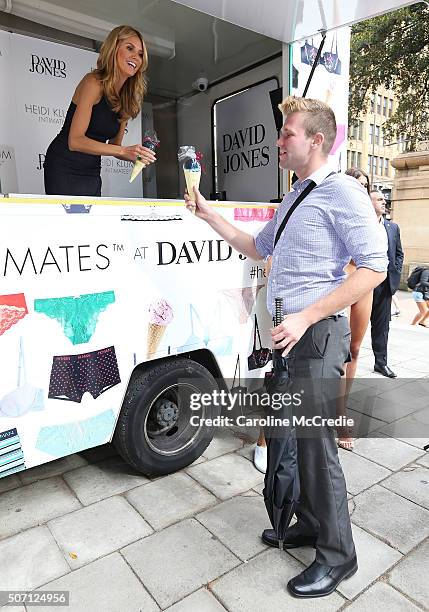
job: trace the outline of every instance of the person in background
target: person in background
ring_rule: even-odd
[[[267,308],[273,316],[275,297],[283,298],[283,322],[271,330],[273,347],[281,350],[283,356],[290,355],[289,366],[292,380],[299,373],[300,378],[340,380],[349,350],[350,330],[344,309],[366,295],[386,277],[387,258],[385,249],[380,246],[378,227],[369,199],[354,179],[332,172],[327,161],[337,134],[335,115],[329,106],[318,100],[289,96],[279,105],[285,120],[278,139],[280,169],[296,171],[298,179],[283,200],[274,216],[256,237],[239,230],[209,205],[196,187],[193,194],[184,194],[187,208],[209,224],[231,246],[251,259],[260,260],[272,255],[272,268],[268,279]],[[297,522],[287,529],[284,540],[280,543],[273,529],[264,530],[261,540],[273,547],[295,548],[303,546],[316,547],[316,556],[312,564],[288,582],[287,588],[295,598],[327,597],[342,581],[356,572],[358,568],[347,503],[346,487],[333,430],[327,426],[315,437],[297,436],[298,462],[301,493],[296,511]],[[305,198],[293,212],[276,242],[275,238],[286,214],[304,193]],[[356,262],[356,270],[346,278],[343,269],[351,257]],[[330,397],[322,390],[319,401],[329,403]],[[309,404],[308,409],[316,411],[316,406]],[[271,439],[267,439],[269,457]]]
[[[419,280],[413,291],[412,296],[417,306],[419,311],[413,319],[411,325],[420,325],[424,327],[429,327],[425,322],[429,317],[429,268],[423,268],[420,274]]]
[[[350,306],[349,321],[351,331],[350,352],[350,361],[344,364],[345,380],[345,388],[340,400],[344,405],[338,407],[338,414],[346,414],[346,404],[356,373],[359,354],[363,339],[369,324],[372,304],[372,290],[358,301]],[[369,175],[358,167],[353,167],[346,170],[345,174],[354,178],[361,184],[369,196],[370,192],[369,179]],[[340,427],[337,429],[338,437],[338,446],[345,450],[352,451],[354,446],[353,438],[351,437],[350,432],[347,428]],[[349,274],[353,273],[357,268],[352,260],[345,268],[345,272]]]
[[[396,295],[392,295],[392,301],[393,311],[391,314],[394,316],[399,316],[400,314],[400,310],[398,298],[397,299]]]
[[[392,295],[398,290],[404,257],[401,243],[399,226],[391,221],[385,220],[383,216],[385,212],[385,200],[381,191],[371,188],[370,193],[371,200],[379,222],[386,232],[388,240],[388,249],[387,253],[389,262],[386,279],[373,290],[373,300],[371,314],[371,333],[372,347],[375,359],[374,370],[387,378],[396,378],[396,375],[387,364],[387,350],[389,330],[391,315],[391,305]]]
[[[121,146],[128,120],[136,117],[140,111],[146,87],[145,76],[148,65],[148,55],[142,35],[135,29],[126,25],[116,27],[111,31],[102,45],[97,62],[97,68],[85,75],[76,88],[74,93],[61,131],[48,147],[44,164],[45,194],[66,195],[101,196],[101,156],[113,156],[119,159],[134,162],[139,155],[146,165],[155,161],[155,153],[139,144],[128,146]]]

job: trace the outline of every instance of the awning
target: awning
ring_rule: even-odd
[[[175,2],[272,38],[285,43],[289,43],[316,35],[321,30],[330,30],[346,25],[351,25],[357,22],[416,3],[405,0],[172,0]]]

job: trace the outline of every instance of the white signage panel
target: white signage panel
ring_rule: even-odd
[[[7,144],[14,149],[16,157],[17,186],[7,191],[44,194],[43,165],[47,148],[63,126],[67,111],[75,89],[82,77],[96,66],[97,54],[93,52],[12,33],[10,37],[10,54],[9,71],[6,77],[8,96],[14,103],[6,103],[0,96],[0,108],[4,114],[4,121],[9,127],[9,137]],[[131,184],[127,181],[133,164],[111,157],[105,157],[102,166],[102,196],[142,197],[142,182],[136,181]],[[135,144],[141,141],[141,122],[139,117],[128,125],[123,144]]]
[[[215,110],[217,162],[217,189],[226,191],[226,200],[267,202],[278,197],[278,156],[276,144],[277,134],[270,99],[269,92],[278,88],[278,81],[273,78],[222,100],[216,103]]]

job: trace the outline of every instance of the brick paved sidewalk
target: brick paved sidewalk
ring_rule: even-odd
[[[257,430],[221,430],[203,456],[190,467],[175,474],[150,480],[132,471],[108,445],[59,460],[0,480],[0,590],[23,589],[70,590],[70,608],[45,608],[75,612],[150,612],[161,609],[173,612],[272,612],[279,609],[298,610],[407,610],[429,609],[429,454],[423,451],[428,426],[429,330],[410,327],[414,305],[408,293],[400,296],[402,315],[393,321],[389,347],[389,364],[398,374],[398,379],[386,380],[372,372],[373,357],[366,337],[357,376],[373,380],[378,394],[369,411],[362,407],[362,381],[357,381],[350,406],[368,431],[381,430],[382,436],[356,440],[354,453],[339,451],[346,477],[355,540],[359,561],[359,572],[329,597],[299,602],[285,591],[286,582],[314,558],[313,549],[298,549],[287,553],[268,548],[260,541],[260,531],[269,526],[261,494],[263,476],[255,470],[251,461]],[[24,612],[24,606],[4,609]]]

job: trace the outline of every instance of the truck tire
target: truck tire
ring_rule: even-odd
[[[191,416],[212,418],[219,414],[219,408],[203,407],[197,411],[191,410],[189,399],[191,393],[212,393],[218,386],[212,374],[204,367],[191,359],[179,358],[172,358],[167,360],[149,365],[143,370],[138,370],[133,373],[117,423],[113,441],[120,455],[136,470],[148,476],[163,475],[182,469],[201,456],[213,438],[214,428],[198,422],[194,427],[190,423]]]

